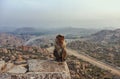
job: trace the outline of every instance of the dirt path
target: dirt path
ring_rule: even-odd
[[[88,62],[96,66],[105,70],[107,70],[116,75],[120,76],[120,70],[114,67],[102,62],[97,60],[98,59],[92,58],[92,57],[81,54],[76,51],[71,49],[67,49],[67,51],[69,55],[73,55],[80,59]],[[49,50],[47,51],[51,51],[52,52],[53,51],[53,47],[51,47],[47,49]]]

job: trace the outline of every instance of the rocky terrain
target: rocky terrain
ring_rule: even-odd
[[[117,30],[103,30],[91,35],[86,38],[82,38],[86,40],[77,40],[72,42],[68,44],[68,48],[69,47],[78,51],[81,53],[83,53],[91,56],[95,58],[101,60],[99,61],[105,62],[109,64],[119,68],[120,66],[120,29],[115,29]]]
[[[25,42],[32,38],[39,36],[44,35],[44,33],[37,30],[33,28],[29,27],[26,27],[22,28],[18,28],[14,30],[10,31],[4,31],[4,30],[0,32],[0,47],[4,47],[3,46],[5,47],[10,46],[17,46],[24,45]]]
[[[32,38],[36,37],[36,35],[25,34],[21,34],[7,33],[0,33],[0,46],[3,47],[13,46],[17,46],[24,45],[25,42]]]
[[[5,33],[0,33],[0,46],[18,46],[23,44],[24,40],[14,35]]]
[[[54,37],[53,39],[51,35],[51,37],[47,36],[46,36],[42,38],[33,39],[35,38],[32,39],[35,41],[29,41],[26,43],[24,44],[31,46],[37,46],[42,48],[46,48],[50,47],[54,45]]]
[[[116,76],[112,74],[108,71],[103,70],[87,62],[81,60],[73,56],[70,56],[70,61],[69,59],[67,60],[68,66],[70,70],[70,72],[72,79],[119,79],[120,77],[118,76]]]
[[[43,29],[38,29],[30,27],[25,27],[21,28],[14,28],[14,30],[10,31],[4,31],[4,30],[0,32],[0,45],[1,47],[4,46],[6,47],[10,45],[11,46],[17,46],[24,45],[24,43],[28,41],[30,39],[41,36],[47,36],[47,38],[38,39],[35,41],[28,44],[31,46],[37,46],[46,47],[51,46],[46,43],[50,42],[48,43],[52,43],[48,40],[54,37],[51,36],[55,35],[54,36],[57,34],[64,34],[66,39],[69,39],[74,38],[72,39],[80,38],[82,36],[87,36],[91,34],[95,33],[99,30],[97,29],[88,29],[78,28],[74,28],[68,27],[70,28],[53,29],[45,29],[47,30]]]
[[[81,53],[87,54],[95,58],[100,60],[101,61],[108,63],[115,66],[120,67],[120,45],[112,45],[106,44],[102,45],[104,44],[95,43],[88,41],[76,41],[69,43],[68,46],[69,47],[78,51]]]
[[[46,60],[46,61],[50,60],[54,60],[53,52],[47,50],[46,48],[53,46],[53,39],[49,38],[41,38],[36,40],[29,43],[29,46],[23,46],[23,44],[31,38],[37,37],[35,36],[37,35],[23,34],[13,34],[15,33],[9,34],[5,33],[1,33],[0,36],[0,46],[1,44],[0,51],[0,78],[3,79],[7,79],[11,76],[9,75],[14,72],[19,73],[19,75],[21,75],[20,73],[25,74],[29,72],[28,60],[34,59],[39,60]],[[72,39],[72,41],[68,42],[67,47],[71,49],[73,49],[80,53],[91,56],[101,61],[111,65],[118,68],[120,67],[120,44],[119,38],[120,38],[119,29],[112,31],[106,31],[106,30],[90,35],[92,36],[86,39],[88,40],[84,40],[80,41],[77,37],[77,40]],[[71,79],[119,79],[120,77],[117,76],[112,74],[108,71],[101,69],[93,65],[88,62],[83,61],[79,59],[72,55],[68,55],[66,62],[69,68]],[[65,38],[67,38],[71,39],[69,35]],[[16,79],[16,76],[14,75],[12,76]],[[32,74],[30,73],[29,75],[33,75],[33,72]]]
[[[71,79],[68,67],[66,63],[67,62],[63,62],[60,66],[56,61],[48,60],[32,59],[26,61],[28,62],[26,63],[27,67],[25,67],[22,65],[18,65],[12,66],[10,70],[7,71],[7,73],[4,73],[0,74],[0,79]],[[3,63],[2,66],[4,66],[3,60],[2,62],[1,60],[0,63]]]
[[[1,48],[0,51],[0,61],[1,59],[0,64],[1,62],[0,67],[1,70],[0,71],[1,72],[0,76],[2,79],[6,79],[10,77],[9,75],[14,72],[15,73],[27,73],[29,70],[28,66],[27,61],[32,59],[47,60],[53,60],[54,58],[53,54],[52,53],[54,52],[49,51],[46,49],[38,47],[24,46],[18,46],[20,47],[12,48]],[[71,79],[112,79],[110,78],[115,79],[117,79],[117,76],[113,75],[109,72],[101,69],[95,66],[94,66],[87,62],[81,60],[71,55],[70,54],[67,58],[66,62],[67,62],[69,69],[71,77]],[[16,78],[16,76],[14,75],[12,76]],[[28,74],[31,75],[33,74]]]
[[[48,55],[48,51],[45,49],[38,47],[40,48],[36,47],[24,46],[18,46],[20,47],[15,47],[9,48],[11,47],[7,48],[0,48],[0,79],[8,79],[10,78],[10,74],[13,73],[21,74],[29,72],[28,71],[28,65],[27,61],[32,59],[36,59],[45,60],[49,58],[50,57],[52,57],[50,53]],[[17,78],[12,78],[15,79]]]
[[[119,43],[120,45],[120,29],[115,29],[117,30],[103,30],[91,35],[87,37],[87,40],[94,41],[92,42],[105,43]]]

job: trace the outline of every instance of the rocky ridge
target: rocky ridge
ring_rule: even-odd
[[[70,76],[68,67],[65,61],[63,64],[60,64],[56,62],[51,60],[52,58],[53,60],[53,58],[52,54],[45,49],[43,48],[34,47],[26,46],[20,46],[18,47],[13,49],[7,48],[9,49],[5,48],[1,48],[0,51],[1,49],[0,55],[1,53],[0,68],[0,79],[2,78],[3,79],[24,79],[22,78],[27,79],[47,79],[45,78],[49,79],[53,79],[55,78],[62,79],[70,79]]]
[[[120,44],[120,29],[115,29],[117,30],[103,30],[91,35],[87,37],[86,38],[86,39],[94,42],[103,43],[107,43],[116,42]]]

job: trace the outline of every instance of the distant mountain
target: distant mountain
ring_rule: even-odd
[[[92,29],[80,28],[67,27],[65,28],[60,28],[48,30],[48,33],[55,34],[63,34],[70,37],[73,36],[80,36],[78,37],[84,36],[88,36],[88,35],[96,33],[96,32],[100,30],[96,29]]]
[[[88,35],[96,33],[96,32],[100,30],[96,29],[92,29],[80,28],[67,27],[63,28],[51,28],[47,29],[46,27],[46,29],[42,28],[26,27],[17,28],[11,27],[7,28],[6,26],[6,29],[2,28],[0,28],[0,33],[6,32],[5,33],[7,32],[8,33],[16,34],[27,35],[25,34],[30,35],[40,35],[47,34],[45,35],[56,34],[54,35],[59,34],[63,34],[68,37],[77,37],[75,36],[79,37],[84,36],[88,36]]]
[[[27,35],[25,34],[30,35],[40,35],[45,34],[37,29],[30,27],[24,27],[22,28],[18,28],[11,33],[16,34]]]
[[[120,29],[115,29],[117,30],[103,30],[91,35],[92,36],[88,36],[87,39],[95,42],[104,42],[102,43],[111,42],[119,42],[120,44]]]
[[[14,31],[16,33],[30,33],[38,31],[34,28],[30,27],[22,27],[24,28],[19,28]]]
[[[13,46],[18,46],[23,44],[24,42],[24,40],[23,39],[18,37],[11,34],[4,33],[0,33],[0,46],[10,46],[8,45]]]
[[[3,33],[7,32],[11,32],[17,28],[13,27],[4,26],[2,27],[1,25],[0,29],[0,33],[1,33],[5,32]]]

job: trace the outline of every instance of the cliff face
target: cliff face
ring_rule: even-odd
[[[9,78],[4,78],[0,77],[3,79],[9,79],[11,77],[11,79],[71,79],[70,76],[69,70],[67,65],[66,62],[60,63],[59,63],[55,61],[49,60],[45,60],[31,59],[33,60],[28,60],[27,63],[28,67],[26,68],[28,68],[26,73],[20,73],[16,70],[18,69],[12,68],[14,69],[10,72],[9,77]]]

